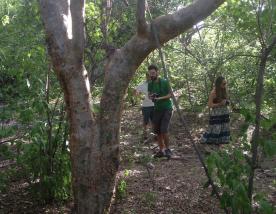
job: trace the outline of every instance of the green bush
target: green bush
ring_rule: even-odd
[[[22,147],[23,154],[18,157],[18,163],[22,168],[24,172],[25,176],[29,181],[32,193],[42,202],[48,202],[54,200],[63,200],[67,199],[70,195],[71,189],[71,180],[70,165],[69,154],[67,150],[63,151],[59,149],[55,152],[54,156],[48,155],[43,149],[41,144],[37,143],[30,144],[24,145]]]
[[[215,179],[216,184],[221,187],[222,192],[221,203],[222,207],[227,208],[231,208],[232,213],[250,213],[251,208],[249,200],[247,194],[247,185],[249,170],[249,166],[241,150],[236,148],[223,151],[215,152],[210,155],[207,159],[207,164],[210,174],[212,174]]]

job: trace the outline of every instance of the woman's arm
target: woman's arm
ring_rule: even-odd
[[[216,96],[214,89],[213,92],[212,90],[209,96],[208,103],[208,107],[210,108],[219,107],[225,105],[226,101],[227,100],[223,100],[219,103],[214,103],[214,100]]]

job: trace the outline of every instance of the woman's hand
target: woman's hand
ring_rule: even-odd
[[[227,99],[222,100],[219,104],[221,105],[219,106],[225,106],[227,101]]]

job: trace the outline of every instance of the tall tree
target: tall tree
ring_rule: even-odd
[[[89,81],[83,58],[85,38],[84,29],[84,0],[75,1],[61,0],[40,0],[42,18],[45,25],[48,47],[54,68],[63,89],[70,127],[70,144],[75,208],[77,213],[102,213],[108,210],[114,187],[115,178],[119,163],[119,132],[123,98],[128,85],[136,70],[143,61],[156,47],[150,24],[146,23],[144,16],[145,14],[144,0],[138,0],[137,19],[137,33],[122,47],[110,55],[105,67],[104,87],[100,105],[101,109],[100,113],[95,116],[91,111],[92,100]],[[152,22],[157,30],[161,44],[165,43],[188,29],[209,15],[222,4],[225,0],[199,0],[172,14],[158,17]]]
[[[273,24],[274,14],[272,10],[269,19],[267,29],[261,25],[261,11],[266,9],[267,10],[271,8],[273,9],[273,4],[269,1],[265,6],[264,2],[259,1],[256,10],[256,15],[258,34],[258,38],[261,45],[260,55],[260,59],[258,72],[256,89],[255,96],[256,111],[255,124],[254,135],[253,135],[251,151],[252,153],[251,168],[248,185],[248,196],[251,202],[252,200],[253,188],[254,176],[254,172],[257,164],[258,146],[258,142],[260,137],[260,133],[261,111],[263,95],[264,81],[264,77],[268,58],[273,50],[276,44],[276,34],[273,33]]]

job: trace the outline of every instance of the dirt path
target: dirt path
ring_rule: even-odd
[[[155,159],[151,157],[156,149],[156,144],[152,141],[148,143],[142,142],[141,115],[139,108],[135,107],[124,111],[121,127],[121,137],[120,141],[121,157],[121,163],[117,179],[118,186],[117,191],[116,198],[113,202],[111,213],[116,214],[172,214],[176,213],[183,214],[217,214],[224,213],[220,206],[218,201],[215,196],[211,196],[211,188],[202,188],[207,180],[202,167],[187,137],[181,124],[177,119],[177,114],[174,115],[171,125],[171,148],[173,152],[173,158],[169,161],[165,159]],[[32,197],[28,190],[28,186],[23,178],[16,177],[10,181],[7,193],[0,194],[0,214],[20,213],[69,213],[72,206],[72,200],[64,204],[38,205]],[[275,184],[276,172],[276,158],[266,161],[262,163],[266,164],[256,171],[256,187],[259,191],[269,193],[269,200],[276,203],[276,188]],[[199,118],[200,116],[196,114],[186,114],[185,118],[194,138],[199,138],[205,125],[207,124],[206,117]],[[9,160],[0,160],[0,173],[7,169],[11,163]],[[231,126],[238,130],[238,124],[242,121],[235,120]]]
[[[219,201],[213,196],[211,196],[211,188],[204,189],[203,186],[206,181],[206,177],[198,159],[181,125],[177,120],[176,113],[173,119],[171,127],[171,146],[174,156],[173,160],[159,159],[153,159],[152,156],[156,144],[152,142],[149,144],[144,144],[138,136],[141,136],[140,113],[137,108],[125,112],[122,123],[121,148],[122,163],[118,179],[119,187],[122,182],[126,184],[125,192],[125,196],[120,199],[118,203],[113,206],[113,213],[161,213],[165,214],[178,213],[196,214],[203,213],[224,213],[219,207]],[[191,129],[195,131],[198,120],[195,115],[186,115],[187,122]]]

